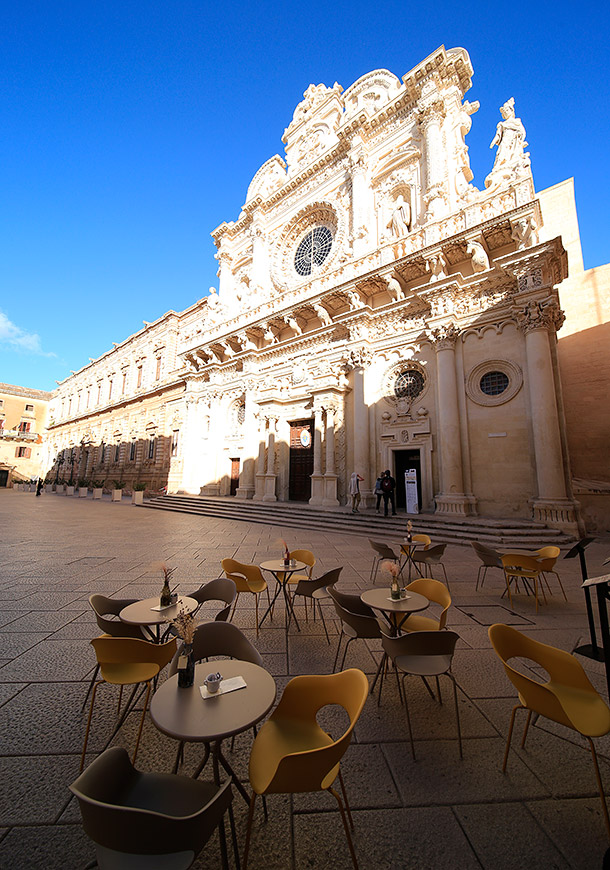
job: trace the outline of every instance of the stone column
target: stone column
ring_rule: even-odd
[[[418,111],[418,122],[424,138],[424,150],[426,185],[424,200],[427,207],[426,220],[434,220],[447,212],[447,204],[445,186],[445,161],[442,132],[442,123],[445,116],[445,107],[442,100],[438,99],[420,107]]]
[[[309,500],[309,504],[314,505],[322,505],[324,496],[324,479],[322,473],[322,408],[318,406],[314,408],[314,428],[313,451],[313,472],[311,476],[311,496]]]
[[[251,229],[250,234],[252,241],[252,261],[251,280],[250,289],[256,291],[258,288],[267,289],[269,284],[269,274],[267,248],[267,240],[262,221],[258,215],[255,215]]]
[[[251,391],[247,391],[245,399],[244,444],[244,448],[242,468],[239,480],[239,485],[236,491],[236,499],[252,499],[255,493],[255,454],[257,443],[257,422],[255,414],[256,404],[253,400]]]
[[[352,248],[354,259],[361,256],[366,252],[368,235],[367,220],[367,196],[368,190],[366,168],[366,156],[361,144],[350,157],[352,189]]]
[[[526,364],[529,387],[530,415],[536,468],[537,496],[533,501],[534,520],[565,528],[573,527],[577,520],[575,503],[567,497],[564,460],[561,442],[559,414],[557,406],[555,381],[550,342],[552,333],[563,324],[564,314],[553,299],[546,302],[530,301],[516,315],[519,326],[525,335]]]
[[[440,491],[435,497],[437,506],[435,513],[461,515],[469,515],[476,514],[476,501],[473,496],[464,494],[463,488],[462,450],[455,354],[455,343],[459,335],[458,329],[452,324],[447,324],[431,331],[437,356],[437,381],[439,416],[438,437],[440,448],[440,474],[441,486]]]
[[[265,463],[266,453],[266,418],[260,411],[257,418],[258,426],[258,455],[256,467],[255,484],[255,492],[253,496],[253,501],[263,501],[265,486],[265,473],[266,467]]]
[[[275,437],[277,418],[272,416],[269,419],[269,425],[267,455],[267,465],[265,477],[265,483],[264,494],[262,500],[264,502],[274,502],[278,500],[275,491],[276,485],[275,462],[276,451],[275,448]]]
[[[353,463],[354,467],[348,471],[348,478],[354,470],[364,478],[361,484],[361,493],[363,504],[366,508],[373,489],[369,464],[369,423],[368,408],[365,402],[364,385],[364,362],[356,362],[353,373]]]
[[[326,405],[325,451],[326,468],[324,476],[324,496],[322,504],[328,507],[339,507],[339,502],[337,496],[337,479],[335,459],[335,434],[334,430],[336,409],[334,405]]]

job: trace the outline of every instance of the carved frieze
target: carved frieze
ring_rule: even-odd
[[[550,331],[559,331],[565,320],[565,314],[553,298],[543,301],[530,301],[522,308],[514,308],[514,317],[520,329],[526,334],[532,330],[543,329]]]

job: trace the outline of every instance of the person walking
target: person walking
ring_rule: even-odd
[[[392,508],[392,516],[396,516],[395,497],[395,492],[396,484],[395,480],[391,475],[389,468],[384,473],[381,483],[382,494],[384,503],[384,516],[388,517],[388,504],[390,501]]]
[[[44,483],[43,478],[39,477],[37,484],[36,491],[36,496],[40,496]]]
[[[382,481],[384,476],[382,471],[379,475],[376,480],[375,486],[376,506],[376,513],[379,514],[381,502],[383,495]]]
[[[349,490],[352,506],[352,513],[359,512],[359,505],[361,498],[359,487],[359,483],[365,479],[356,472],[353,472],[350,479]]]

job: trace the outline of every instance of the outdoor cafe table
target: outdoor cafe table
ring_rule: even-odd
[[[414,567],[418,575],[422,577],[422,573],[412,557],[417,548],[422,548],[425,546],[423,542],[417,541],[409,541],[406,538],[400,545],[400,551],[405,560],[401,558],[399,564],[399,574],[402,576],[403,569],[408,565],[408,580],[411,580],[412,567]]]
[[[265,669],[255,664],[239,660],[215,660],[196,664],[193,687],[184,688],[178,687],[178,673],[167,679],[156,691],[151,701],[150,712],[152,720],[160,731],[181,742],[199,742],[207,744],[204,759],[195,774],[195,778],[199,775],[209,756],[211,743],[212,747],[214,781],[220,786],[219,763],[233,779],[236,787],[248,804],[250,799],[246,791],[221,751],[222,740],[247,730],[265,717],[276,699],[276,687],[274,679]],[[242,675],[246,683],[245,687],[231,692],[204,699],[201,695],[200,689],[207,675],[218,669],[225,679]],[[182,749],[180,744],[176,757],[174,773],[178,770]]]
[[[153,598],[143,599],[127,606],[121,610],[119,616],[122,621],[128,624],[141,626],[146,631],[153,642],[160,643],[161,639],[160,630],[161,626],[174,620],[178,615],[181,609],[188,613],[193,612],[198,606],[197,600],[187,596],[180,596],[174,605],[160,610],[152,610],[159,605],[159,596]]]
[[[298,571],[306,570],[309,566],[305,563],[297,560],[291,560],[290,565],[286,565],[283,559],[277,559],[261,563],[260,568],[265,571],[270,572],[274,577],[277,583],[277,587],[272,601],[259,623],[259,629],[268,615],[272,610],[281,590],[283,592],[286,609],[286,623],[285,628],[287,634],[292,617],[293,617],[298,631],[301,631],[293,608],[288,589],[288,583],[291,576]]]
[[[392,600],[389,587],[377,587],[363,591],[360,597],[363,602],[374,610],[381,611],[393,633],[398,634],[409,614],[426,609],[430,602],[425,596],[414,592],[407,592],[405,596],[397,600]]]

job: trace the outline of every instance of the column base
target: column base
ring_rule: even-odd
[[[266,475],[257,473],[255,480],[255,490],[252,499],[255,502],[263,500],[265,492],[265,481]]]
[[[262,502],[276,502],[277,498],[275,493],[276,483],[276,474],[266,474],[264,484],[264,494],[262,498]]]
[[[578,536],[582,533],[582,523],[580,519],[579,504],[575,499],[550,499],[538,498],[530,500],[534,520],[556,529]]]
[[[245,485],[243,486],[239,485],[236,491],[235,497],[242,500],[253,499],[255,492],[255,485]]]
[[[328,473],[324,476],[324,497],[321,504],[326,507],[339,507],[340,505],[337,496],[337,483],[338,477],[336,474]]]
[[[220,496],[220,486],[219,482],[214,484],[208,484],[200,487],[199,494],[209,496]]]
[[[454,516],[478,516],[476,497],[460,493],[450,495],[435,495],[436,507],[435,514]]]
[[[308,503],[311,505],[322,505],[324,498],[324,476],[321,474],[311,474],[311,496]]]

